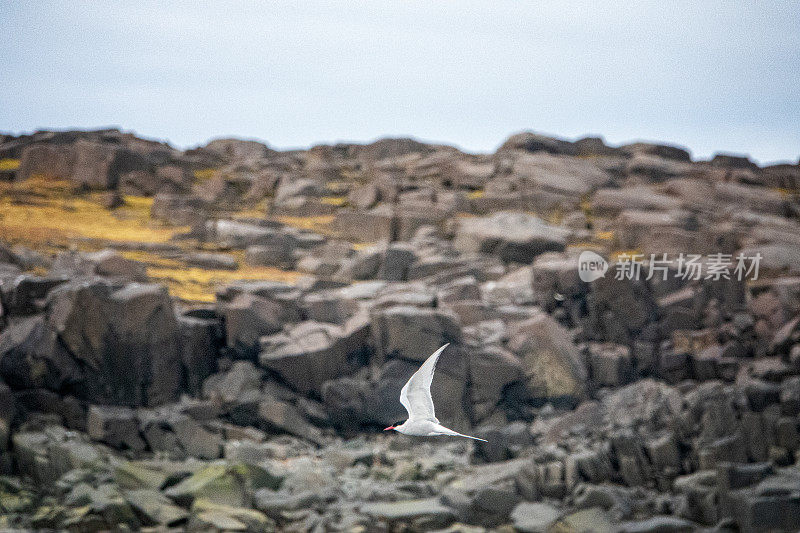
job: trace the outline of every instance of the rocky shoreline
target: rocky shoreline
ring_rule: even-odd
[[[595,137],[573,142],[527,133],[512,136],[493,154],[478,155],[407,139],[279,152],[254,141],[220,140],[185,151],[114,130],[0,136],[0,197],[0,400],[0,529],[76,530],[163,529],[258,531],[745,531],[800,530],[800,165],[758,166],[743,156],[720,155],[697,162],[681,147],[640,143],[611,148]],[[401,386],[429,354],[447,342],[432,386],[438,417],[447,427],[488,439],[485,444],[384,434],[379,429],[406,417],[398,399]],[[106,218],[89,237],[64,229],[34,239],[36,223],[19,220],[20,206],[67,219],[86,205]],[[587,283],[579,275],[579,255],[588,249],[610,261],[606,276]],[[52,194],[30,184],[67,183],[56,212]],[[641,256],[641,276],[617,275],[622,262]],[[758,271],[736,272],[736,257],[759,257]],[[698,255],[703,276],[686,276],[685,255]],[[185,269],[197,277],[176,279]]]

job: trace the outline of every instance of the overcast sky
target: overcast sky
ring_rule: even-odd
[[[456,0],[219,2],[200,8],[201,2],[98,2],[94,1],[30,2],[19,0],[0,3],[0,131],[24,132],[44,128],[92,128],[114,125],[185,148],[221,136],[258,138],[279,149],[340,141],[367,141],[384,136],[408,136],[456,145],[470,151],[493,151],[509,134],[527,129],[571,138],[594,134],[614,144],[643,139],[686,145],[698,159],[719,151],[749,154],[759,161],[797,160],[800,155],[800,1],[739,2],[545,2]]]

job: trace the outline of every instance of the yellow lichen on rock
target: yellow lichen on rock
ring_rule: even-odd
[[[102,204],[102,193],[74,194],[74,184],[60,180],[31,179],[19,184],[4,184],[0,189],[0,234],[6,242],[24,244],[35,249],[71,246],[85,240],[113,242],[162,243],[188,228],[162,226],[152,221],[149,214],[152,199],[129,196],[124,197],[125,205],[112,211]]]
[[[105,207],[102,192],[80,193],[73,182],[38,177],[18,183],[0,183],[0,239],[10,244],[19,244],[46,253],[52,253],[68,248],[76,248],[89,251],[118,243],[147,245],[168,243],[176,236],[186,232],[190,228],[170,226],[153,221],[150,215],[153,199],[148,197],[124,195],[122,207],[111,210]],[[264,280],[294,282],[301,274],[268,267],[254,267],[245,265],[243,252],[232,252],[240,266],[237,270],[206,269],[188,266],[181,256],[181,250],[186,252],[202,247],[195,241],[181,240],[167,251],[156,249],[151,251],[125,250],[120,252],[124,257],[144,263],[151,278],[166,285],[174,297],[189,302],[214,302],[216,289],[221,285],[236,280]],[[296,225],[317,228],[331,222],[334,217],[294,217]]]
[[[20,165],[20,159],[4,158],[0,160],[0,172],[5,171],[14,171],[18,169]]]
[[[331,226],[335,218],[335,215],[322,215],[320,216],[282,216],[276,217],[276,220],[286,225],[300,229],[312,231],[323,234],[329,234],[333,231]]]
[[[346,205],[348,201],[347,197],[341,196],[325,196],[320,199],[320,203],[327,205],[331,205],[333,206],[340,207]]]
[[[204,168],[195,170],[194,169],[193,175],[196,181],[206,181],[212,178],[216,174],[217,170],[216,168]]]
[[[225,270],[207,269],[183,266],[169,267],[152,266],[147,269],[148,276],[165,283],[174,297],[190,302],[201,302],[210,303],[214,301],[216,288],[226,283],[242,280],[255,281],[280,281],[293,284],[302,274],[298,272],[281,270],[277,268],[244,266],[236,270]]]

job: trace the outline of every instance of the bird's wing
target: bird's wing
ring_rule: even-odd
[[[435,416],[434,406],[430,390],[437,360],[442,352],[449,344],[445,344],[430,356],[414,374],[404,386],[401,391],[400,402],[408,412],[409,416],[409,420],[416,419],[428,419],[438,423],[438,419]]]

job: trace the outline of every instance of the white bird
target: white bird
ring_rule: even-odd
[[[437,361],[441,353],[450,344],[445,344],[430,356],[411,377],[401,390],[400,401],[408,412],[408,420],[404,423],[387,427],[383,431],[394,430],[403,434],[415,436],[431,436],[442,435],[463,437],[484,442],[489,442],[484,439],[458,433],[441,425],[435,415],[433,401],[430,390]]]

